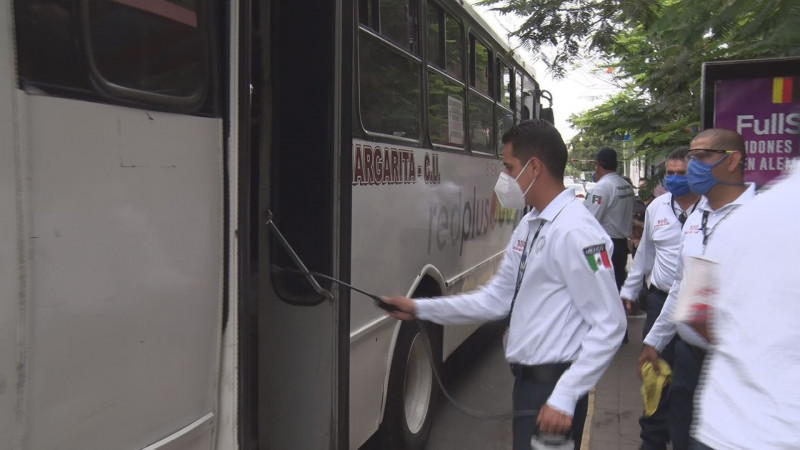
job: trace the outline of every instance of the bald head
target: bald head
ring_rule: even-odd
[[[706,148],[720,150],[735,150],[741,153],[742,157],[746,156],[745,151],[745,145],[743,137],[738,133],[732,130],[717,128],[711,128],[700,132],[692,141],[693,144],[703,141],[703,147]]]

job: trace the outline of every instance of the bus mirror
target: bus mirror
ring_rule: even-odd
[[[554,124],[554,114],[552,106],[547,108],[542,108],[540,114],[540,119],[544,120],[552,124]]]

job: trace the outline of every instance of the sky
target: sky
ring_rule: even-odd
[[[554,101],[554,106],[555,125],[567,143],[578,131],[572,129],[567,120],[570,115],[582,112],[601,103],[610,96],[617,92],[617,88],[610,82],[611,77],[607,74],[603,68],[598,68],[596,63],[588,59],[583,59],[574,68],[568,69],[566,77],[556,80],[548,73],[545,64],[540,61],[533,62],[536,75],[541,88],[552,93]],[[508,36],[509,32],[515,30],[522,21],[511,15],[501,16],[483,7],[474,6],[477,0],[468,0],[500,36]],[[534,61],[532,54],[529,60]]]

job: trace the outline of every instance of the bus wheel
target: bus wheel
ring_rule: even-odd
[[[427,323],[423,324],[428,335],[420,333],[418,326],[414,323],[404,323],[399,333],[390,374],[386,416],[384,421],[386,436],[389,441],[388,447],[394,449],[424,449],[431,428],[433,412],[439,393],[439,389],[430,361],[435,362],[439,371],[441,364],[441,333],[439,327]]]

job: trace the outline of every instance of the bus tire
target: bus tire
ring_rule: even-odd
[[[428,322],[423,324],[427,335],[421,333],[417,324],[412,322],[402,324],[397,340],[390,375],[387,399],[387,407],[384,422],[384,434],[388,442],[385,448],[415,450],[424,449],[431,429],[434,410],[439,394],[439,387],[431,366],[429,354],[433,356],[437,371],[441,369],[441,328]]]

